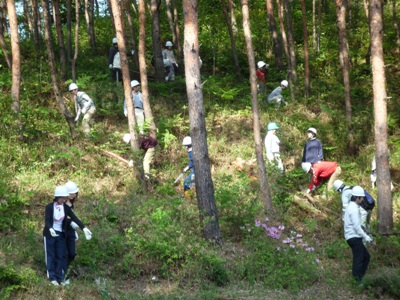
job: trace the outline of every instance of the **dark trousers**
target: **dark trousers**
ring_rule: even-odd
[[[67,251],[68,265],[74,260],[77,254],[76,253],[76,241],[75,230],[69,229],[71,230],[68,230],[66,238],[66,247]]]
[[[370,260],[370,255],[368,251],[364,245],[362,241],[362,238],[352,238],[348,240],[347,241],[348,245],[351,247],[353,256],[352,273],[353,277],[357,280],[355,281],[361,281],[361,280],[365,274]]]
[[[116,68],[112,68],[114,69],[111,69],[111,76],[112,80],[118,82],[122,82],[122,73],[121,69]]]
[[[66,267],[67,260],[66,245],[65,235],[61,232],[55,231],[60,236],[56,237],[44,237],[45,257],[46,264],[47,274],[48,279],[52,281],[55,280],[60,283],[64,280],[64,271]]]

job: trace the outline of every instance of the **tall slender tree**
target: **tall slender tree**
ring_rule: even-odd
[[[345,113],[347,121],[347,125],[349,134],[347,142],[348,153],[351,155],[355,155],[354,137],[354,133],[352,127],[352,109],[351,105],[350,82],[350,64],[349,49],[347,37],[346,26],[346,0],[336,0],[337,24],[338,28],[339,44],[339,58],[342,69],[342,73],[344,88],[345,109]]]
[[[5,58],[7,64],[10,69],[12,68],[12,57],[10,53],[9,52],[5,38],[5,33],[7,33],[7,31],[5,31],[4,25],[6,24],[6,20],[5,15],[3,12],[7,10],[2,6],[6,6],[6,1],[0,1],[0,45]]]
[[[305,0],[301,0],[302,15],[303,29],[303,39],[304,59],[305,79],[305,97],[309,97],[311,88],[310,85],[310,78],[309,57],[308,36],[307,20],[306,13],[306,5]]]
[[[134,61],[135,68],[139,69],[138,49],[137,48],[136,35],[134,26],[132,16],[130,5],[135,5],[132,3],[129,2],[131,1],[124,1],[125,5],[124,7],[125,7],[128,24],[128,26],[130,34],[130,40],[132,45],[132,49],[134,49],[133,59]]]
[[[79,31],[80,19],[79,15],[80,7],[80,2],[79,0],[75,0],[75,24],[74,47],[74,55],[71,61],[72,79],[75,83],[77,79],[76,64],[78,58],[79,40]]]
[[[59,0],[52,0],[53,8],[53,12],[55,23],[56,30],[57,34],[58,44],[60,59],[60,77],[64,80],[66,80],[66,65],[67,57],[62,26]]]
[[[275,62],[276,66],[280,69],[283,69],[284,65],[283,64],[283,60],[282,53],[283,55],[282,42],[280,37],[278,34],[274,13],[273,0],[266,0],[266,4],[267,16],[270,30],[272,35],[273,43],[273,50],[275,58]]]
[[[389,165],[388,136],[387,101],[386,84],[385,69],[383,51],[383,4],[381,0],[370,0],[370,14],[371,52],[374,104],[374,114],[375,122],[374,126],[375,134],[375,144],[376,150],[375,155],[376,159],[377,173],[378,203],[378,231],[384,233],[393,229],[393,213],[391,187],[391,181]]]
[[[293,83],[297,82],[297,70],[296,72],[297,66],[295,52],[295,45],[293,35],[292,23],[291,10],[289,0],[283,0],[284,2],[284,6],[286,14],[286,23],[287,31],[288,43],[290,59],[290,62],[289,77]],[[290,87],[291,91],[293,88],[293,84]]]
[[[97,48],[95,35],[94,24],[94,0],[84,0],[85,2],[85,16],[89,41],[91,48],[93,53],[96,53],[96,48]]]
[[[186,87],[189,103],[190,130],[193,146],[193,159],[195,167],[195,180],[200,219],[203,229],[203,235],[205,239],[213,242],[218,245],[222,245],[222,238],[219,226],[218,213],[214,197],[214,188],[211,173],[210,159],[209,159],[207,143],[207,134],[205,120],[205,114],[201,79],[200,75],[199,58],[198,27],[198,11],[197,0],[183,0],[184,22],[184,51],[185,69]]]
[[[396,0],[392,0],[393,21],[393,24],[396,35],[396,46],[397,44],[396,52],[399,52],[400,42],[400,32],[398,23],[397,12],[397,6],[396,6],[398,1]]]
[[[272,200],[266,173],[265,161],[264,161],[262,145],[261,130],[259,118],[258,105],[257,85],[256,78],[255,61],[252,41],[249,14],[248,0],[241,0],[243,20],[243,26],[247,49],[248,61],[250,73],[251,95],[253,122],[253,128],[255,144],[256,157],[257,159],[258,173],[260,181],[260,194],[264,204],[265,210],[272,210]]]
[[[160,13],[159,9],[161,4],[161,0],[151,0],[150,4],[150,8],[152,20],[152,36],[153,54],[155,58],[155,62],[154,66],[155,70],[155,80],[158,82],[165,82],[165,75],[163,63],[161,44],[160,35]]]

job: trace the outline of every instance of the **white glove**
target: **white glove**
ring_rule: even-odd
[[[79,226],[77,225],[78,224],[72,221],[71,223],[71,227],[75,230],[78,230],[79,228]]]
[[[78,122],[79,118],[79,116],[77,116],[74,121],[75,123]]]
[[[266,64],[265,67],[267,70],[269,68],[269,64]]]
[[[373,240],[371,236],[367,235],[364,237],[364,241],[367,243],[371,243]]]
[[[177,62],[176,65],[177,69],[179,66]]]
[[[124,110],[124,114],[126,118],[127,116],[127,110]]]
[[[84,228],[83,230],[86,238],[86,240],[90,240],[92,238],[92,234],[90,230],[88,228]]]
[[[312,191],[309,189],[307,189],[306,192],[308,194]]]
[[[79,236],[76,230],[75,233],[75,240],[77,241],[79,238]]]
[[[59,236],[53,228],[50,228],[49,230],[52,237],[58,237]]]
[[[134,164],[133,160],[130,160],[128,163],[129,167],[133,167]]]
[[[184,174],[185,173],[189,170],[189,167],[185,167],[183,170]]]
[[[132,49],[131,52],[132,56],[133,56],[135,52],[136,51]]]
[[[109,68],[112,69],[113,69],[113,65],[111,64],[109,64]]]

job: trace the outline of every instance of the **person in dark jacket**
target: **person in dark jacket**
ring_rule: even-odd
[[[64,186],[57,186],[54,195],[55,196],[54,201],[46,206],[45,211],[45,226],[43,230],[45,254],[47,276],[53,285],[65,284],[64,279],[67,272],[67,261],[66,236],[68,233],[67,220],[66,216],[69,216],[84,232],[87,239],[91,238],[92,234],[75,215],[72,209],[64,202],[68,200],[69,194],[67,188]]]
[[[109,61],[108,59],[109,67],[111,72],[111,76],[112,80],[117,82],[121,82],[122,77],[121,66],[119,51],[118,46],[118,40],[115,36],[112,40],[112,45],[109,50]]]
[[[320,140],[316,138],[317,133],[316,129],[311,127],[307,131],[307,136],[309,140],[305,144],[303,152],[302,163],[309,163],[314,164],[314,163],[322,161],[324,158],[322,144]]]

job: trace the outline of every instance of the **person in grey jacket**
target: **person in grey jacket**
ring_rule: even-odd
[[[132,80],[134,81],[131,81],[132,94],[134,110],[136,122],[139,129],[140,134],[144,134],[144,125],[145,119],[144,110],[143,106],[142,95],[140,91],[140,83],[136,80]],[[126,98],[124,101],[124,114],[126,117],[128,113],[127,109]]]
[[[84,116],[82,122],[82,126],[84,134],[88,137],[90,133],[90,125],[94,117],[96,110],[94,103],[90,97],[84,92],[78,91],[78,87],[76,83],[71,83],[69,86],[69,90],[72,94],[75,100],[75,109],[76,113],[75,122],[78,122],[80,115],[83,114]]]
[[[282,103],[286,105],[288,104],[284,101],[282,94],[282,91],[286,89],[288,86],[288,82],[287,80],[283,80],[280,85],[271,92],[268,97],[268,103],[276,102],[279,107],[281,103]]]
[[[352,251],[353,256],[352,269],[352,274],[357,283],[360,283],[366,272],[370,259],[370,255],[363,242],[363,240],[367,243],[372,242],[372,238],[362,229],[359,206],[362,202],[365,195],[364,190],[359,186],[355,186],[352,190],[352,195],[350,203],[346,207],[344,215],[344,235],[346,240]]]

